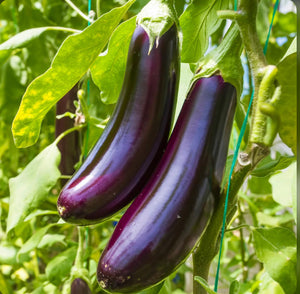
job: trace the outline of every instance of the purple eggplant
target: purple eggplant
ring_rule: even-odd
[[[197,243],[201,234],[207,225],[214,209],[214,205],[219,194],[221,182],[228,150],[229,141],[236,104],[236,90],[231,84],[225,82],[221,76],[216,75],[208,78],[203,78],[195,82],[185,101],[171,136],[165,152],[153,174],[138,197],[134,200],[118,223],[99,261],[97,272],[97,278],[100,286],[109,292],[132,293],[154,285],[163,280],[178,268],[190,254]]]
[[[63,189],[58,199],[58,210],[61,217],[68,222],[81,225],[87,225],[99,222],[111,216],[125,206],[137,196],[157,164],[166,146],[169,134],[174,111],[175,98],[177,93],[179,73],[179,59],[178,36],[177,28],[174,24],[166,33],[159,38],[158,45],[149,52],[149,38],[142,26],[137,26],[133,34],[130,44],[123,86],[114,112],[102,135],[81,167]]]
[[[61,153],[61,159],[59,169],[62,175],[73,175],[75,170],[74,166],[79,160],[81,152],[79,132],[75,131],[65,136],[57,145]],[[61,115],[67,112],[75,113],[76,107],[75,109],[74,101],[77,101],[77,91],[78,85],[76,84],[56,105],[56,115]],[[74,120],[69,117],[64,117],[56,120],[55,135],[57,137],[64,132],[70,128],[74,127]],[[62,179],[61,184],[62,186],[66,183],[67,179]]]
[[[90,294],[92,293],[88,285],[84,280],[80,278],[75,278],[71,285],[71,290],[70,294]]]

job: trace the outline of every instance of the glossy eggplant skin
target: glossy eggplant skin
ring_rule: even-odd
[[[180,266],[192,251],[204,229],[207,225],[213,211],[217,196],[220,190],[221,180],[226,160],[230,135],[236,104],[235,88],[230,84],[224,82],[221,76],[213,76],[209,78],[203,78],[195,82],[184,103],[164,154],[157,168],[142,191],[129,207],[117,225],[111,238],[102,255],[98,264],[97,277],[100,286],[109,292],[128,293],[133,293],[156,284],[168,276]]]
[[[71,285],[71,290],[70,294],[92,294],[92,293],[88,285],[84,280],[80,278],[75,278]]]
[[[61,159],[59,169],[62,175],[72,175],[75,171],[74,165],[79,161],[80,156],[81,152],[80,141],[80,135],[78,131],[75,131],[65,136],[57,145],[60,151],[61,155]],[[75,113],[76,109],[73,101],[77,101],[77,90],[78,86],[77,84],[61,99],[60,99],[56,105],[56,115],[61,115],[67,112]],[[64,132],[70,128],[74,127],[74,120],[69,117],[64,117],[56,120],[55,129],[55,136],[57,137]],[[67,181],[66,179],[61,179],[61,186],[65,185]]]
[[[138,194],[159,160],[166,146],[169,134],[174,111],[175,98],[177,93],[179,73],[179,63],[178,33],[175,24],[159,40],[158,45],[151,50],[149,55],[149,39],[147,34],[141,26],[137,26],[133,34],[130,44],[124,80],[118,103],[107,127],[81,167],[63,189],[58,200],[58,210],[62,218],[68,222],[81,225],[87,225],[99,222],[111,216],[129,203]]]

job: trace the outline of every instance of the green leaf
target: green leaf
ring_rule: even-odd
[[[38,209],[36,210],[35,210],[27,216],[24,220],[24,222],[25,222],[35,217],[43,215],[57,215],[57,210],[42,210]]]
[[[209,286],[206,280],[199,276],[195,276],[194,279],[196,281],[209,293],[207,294],[217,294],[217,292],[213,291]]]
[[[10,50],[3,50],[5,51],[0,51],[0,65],[2,66],[7,60],[10,56],[12,51]]]
[[[18,176],[9,180],[10,198],[9,210],[7,222],[7,232],[8,232],[23,221],[25,218],[47,198],[50,190],[56,183],[60,176],[60,173],[58,167],[60,160],[60,153],[56,145],[53,143],[48,146],[32,160]]]
[[[296,194],[297,179],[296,181],[297,171],[297,165],[294,161],[288,168],[283,171],[272,176],[269,180],[272,186],[272,192],[273,198],[276,202],[285,207],[293,207],[294,215],[296,220],[296,198],[297,198]]]
[[[3,276],[1,271],[0,273],[0,287],[1,291],[0,293],[3,294],[8,294],[12,293],[12,290],[10,286],[9,287],[8,279]]]
[[[175,22],[179,26],[176,14],[175,8],[173,5],[174,1],[166,0],[151,0],[144,7],[138,15],[137,18],[137,23],[142,26],[147,33],[149,37],[149,53],[152,48],[156,39],[158,41],[160,36],[162,36]]]
[[[277,78],[282,88],[280,98],[278,102],[274,106],[279,114],[280,118],[279,134],[283,142],[292,149],[293,153],[296,154],[297,145],[296,128],[296,113],[295,109],[297,109],[296,93],[297,89],[296,73],[297,71],[296,67],[297,61],[297,54],[295,50],[295,39],[287,53],[289,55],[285,55],[278,65],[278,74]]]
[[[104,103],[111,104],[116,103],[118,99],[122,86],[125,73],[125,69],[127,60],[128,50],[132,34],[136,26],[136,18],[134,17],[121,24],[114,32],[109,42],[108,49],[107,53],[98,57],[95,62],[91,68],[92,79],[101,91],[101,99]]]
[[[294,156],[281,156],[278,152],[275,159],[273,159],[269,156],[262,160],[257,166],[254,171],[252,171],[251,175],[253,176],[260,177],[264,177],[269,176],[280,170],[287,168],[292,162],[296,160]]]
[[[295,37],[289,47],[287,51],[283,57],[282,57],[281,61],[283,61],[288,57],[290,56],[288,55],[291,55],[297,52],[297,37]]]
[[[112,10],[108,13],[103,15],[96,21],[82,32],[78,34],[71,35],[63,42],[52,63],[52,65],[45,73],[34,80],[27,89],[24,95],[18,112],[13,122],[12,129],[16,147],[26,147],[32,145],[37,141],[39,134],[42,120],[47,113],[55,104],[60,99],[70,90],[87,71],[102,50],[106,44],[111,34],[122,18],[125,13],[135,0],[130,0],[123,6]]]
[[[297,33],[297,13],[292,12],[284,13],[279,12],[277,15],[276,20],[273,26],[272,31],[273,35],[276,37],[285,37],[293,33]]]
[[[19,251],[17,255],[17,260],[19,261],[23,260],[25,255],[36,248],[37,248],[42,239],[46,233],[52,226],[57,225],[55,224],[50,224],[37,230],[23,245]]]
[[[0,245],[0,264],[14,265],[18,263],[17,262],[16,258],[18,250],[15,246],[8,244],[3,243],[1,244]]]
[[[295,293],[297,280],[296,271],[296,262],[297,258],[296,251],[296,238],[293,232],[288,229],[280,227],[268,229],[262,228],[252,228],[254,240],[254,245],[257,257],[264,265],[264,267],[273,280],[279,283],[286,293]]]
[[[223,21],[217,16],[217,11],[220,10],[228,9],[231,1],[229,0],[194,0],[187,8],[184,12],[180,17],[180,24],[182,31],[183,35],[182,48],[182,62],[191,63],[196,63],[203,56],[207,49],[209,44],[209,36],[215,32],[219,27]]]
[[[63,245],[67,245],[66,244],[64,241],[66,237],[65,235],[59,234],[47,234],[43,236],[37,247],[38,248],[51,247],[53,244],[58,243],[62,243]]]
[[[231,282],[229,290],[229,294],[238,294],[239,292],[240,287],[240,283],[236,280],[235,280]]]
[[[269,293],[276,294],[285,294],[283,290],[278,283],[273,280],[267,272],[263,272],[263,273],[259,279],[261,283],[260,282],[259,294],[271,294]]]
[[[170,279],[170,277],[168,277],[162,284],[162,286],[159,292],[157,293],[160,294],[168,294],[172,292],[172,287]]]
[[[203,77],[209,77],[215,74],[221,74],[221,75],[225,82],[232,84],[236,88],[237,94],[239,98],[242,90],[243,80],[243,68],[240,60],[242,44],[241,39],[238,27],[236,24],[232,24],[223,39],[221,43],[218,47],[211,51],[199,61],[197,67],[199,71],[194,77],[194,81]]]
[[[35,28],[29,29],[17,34],[0,45],[0,50],[10,50],[20,48],[22,48],[28,45],[29,43],[38,38],[45,32],[50,31],[63,31],[67,32],[76,33],[80,32],[80,31],[68,28],[60,27],[41,27],[39,28]]]
[[[183,104],[187,96],[193,76],[194,75],[190,68],[189,64],[185,63],[181,63],[180,74],[180,78],[178,92],[178,98],[177,98],[175,114],[173,121],[173,125],[172,128],[173,128],[175,124]]]
[[[259,1],[257,12],[256,23],[257,31],[261,44],[264,44],[268,34],[268,31],[270,23],[269,16],[270,7],[272,4],[272,0],[263,0]]]
[[[248,186],[250,191],[255,194],[266,195],[270,195],[272,192],[272,188],[269,182],[268,183],[269,178],[268,176],[266,177],[259,177],[251,176],[248,181]]]
[[[267,214],[261,212],[257,212],[256,215],[256,217],[260,225],[274,227],[282,225],[286,223],[294,220],[293,215],[289,213],[286,213],[274,216],[271,216]]]
[[[55,285],[59,285],[63,279],[64,279],[70,275],[70,273],[72,266],[73,262],[74,262],[77,250],[77,247],[74,246],[70,248],[54,257],[48,264],[45,271],[47,276],[48,280]]]

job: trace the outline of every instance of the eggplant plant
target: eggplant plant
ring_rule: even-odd
[[[17,5],[15,1],[8,0],[0,2],[0,110],[1,114],[0,177],[0,292],[4,294],[15,293],[133,293],[141,294],[272,293],[286,294],[297,293],[296,248],[296,71],[297,49],[296,5],[290,0],[203,0],[53,1],[31,0]],[[65,99],[78,96],[79,100],[66,105]]]

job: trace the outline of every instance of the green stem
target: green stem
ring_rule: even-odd
[[[76,256],[74,265],[76,269],[80,269],[84,268],[84,264],[83,266],[84,260],[83,258],[84,254],[85,234],[85,227],[78,226],[77,228],[78,230],[78,247]]]
[[[84,13],[70,0],[66,0],[64,1],[68,3],[67,4],[75,10],[78,14],[79,15],[84,19],[87,21],[92,23],[94,21],[91,19]]]
[[[243,278],[243,282],[246,282],[248,277],[248,273],[246,261],[245,256],[246,252],[245,251],[245,244],[243,231],[243,227],[241,226],[239,230],[240,234],[240,244],[241,258],[242,266]],[[245,223],[245,221],[241,207],[240,203],[238,203],[239,221],[241,224]]]
[[[76,255],[74,265],[72,268],[69,279],[66,281],[63,287],[62,294],[69,294],[71,285],[74,279],[79,278],[83,279],[88,284],[90,288],[91,287],[89,279],[89,275],[88,271],[84,266],[84,258],[85,238],[85,227],[81,226],[77,226],[78,234],[78,246]]]
[[[78,131],[86,126],[86,124],[82,124],[77,126],[76,126],[67,130],[61,134],[56,138],[54,142],[56,145],[67,135],[72,132],[77,131]]]
[[[241,224],[243,225],[240,225],[236,227],[231,228],[226,230],[226,232],[230,232],[242,229],[243,228],[249,228],[249,225],[245,224]]]
[[[96,10],[97,18],[99,18],[101,14],[101,0],[97,0],[96,3]]]
[[[80,30],[73,29],[71,28],[63,27],[55,26],[51,26],[53,27],[48,27],[47,30],[59,31],[63,31],[73,33],[79,33],[82,31]]]
[[[217,200],[216,206],[210,221],[199,242],[193,254],[194,269],[193,276],[200,276],[207,281],[210,266],[213,259],[219,250],[221,233],[223,220],[223,216],[225,204],[224,198],[225,199],[227,191],[227,185]],[[260,146],[254,145],[248,154],[240,154],[238,162],[232,175],[228,201],[227,215],[226,219],[228,224],[236,211],[237,203],[237,193],[247,177],[255,167],[267,154],[266,152],[261,152]],[[193,294],[205,294],[206,292],[198,282],[194,281],[194,285]]]
[[[251,0],[253,1],[245,0],[240,0],[239,13],[242,16],[236,19],[240,29],[240,32],[250,65],[253,76],[259,76],[260,71],[267,65],[266,59],[263,53],[263,49],[260,43],[257,32],[256,25],[256,18],[257,12],[258,0]]]

